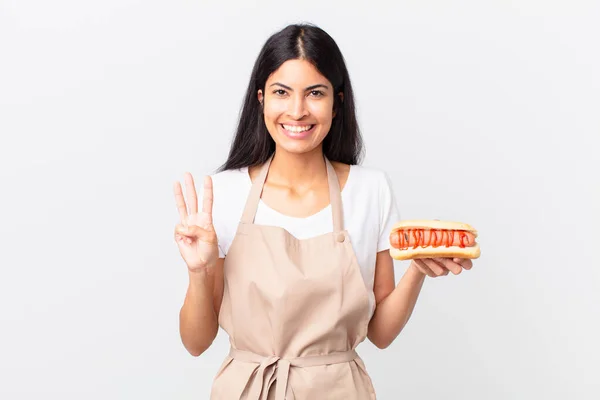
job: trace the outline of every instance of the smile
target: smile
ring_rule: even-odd
[[[315,125],[306,125],[298,126],[288,125],[282,124],[283,128],[291,132],[297,133],[300,132],[304,132],[310,130]]]
[[[315,129],[315,125],[294,125],[280,124],[284,134],[288,137],[292,139],[303,139],[311,135]]]

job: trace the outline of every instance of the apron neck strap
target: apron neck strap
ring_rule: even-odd
[[[332,165],[329,160],[325,158],[327,169],[329,191],[329,195],[332,212],[333,222],[333,227],[335,234],[344,231],[343,216],[343,210],[341,196],[341,191],[338,178],[336,173]]]
[[[253,224],[256,213],[266,179],[269,167],[272,160],[274,154],[272,154],[263,165],[260,170],[257,177],[252,184],[250,192],[248,196],[242,217],[241,222],[248,224]]]
[[[260,170],[258,175],[254,181],[247,199],[241,222],[248,224],[253,224],[256,213],[268,172],[274,153],[263,165]],[[338,233],[343,231],[343,214],[340,185],[333,167],[329,160],[325,158],[328,180],[330,203],[332,211],[334,233]]]

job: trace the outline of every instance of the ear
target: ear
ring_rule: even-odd
[[[263,104],[264,96],[263,98],[263,93],[261,89],[259,89],[257,93],[257,98],[260,104],[262,105]]]

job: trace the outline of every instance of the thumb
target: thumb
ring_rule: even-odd
[[[194,239],[198,239],[210,243],[217,243],[214,232],[195,225],[183,226],[185,225],[177,225],[176,230],[176,234],[186,237]]]
[[[198,236],[200,232],[198,231],[200,228],[194,225],[188,225],[178,224],[175,229],[175,233],[186,237],[196,237]]]

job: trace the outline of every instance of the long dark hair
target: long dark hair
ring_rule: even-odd
[[[333,38],[322,29],[311,24],[294,24],[286,27],[269,38],[261,50],[253,68],[241,111],[235,136],[232,142],[227,160],[218,170],[222,171],[260,165],[266,161],[275,151],[275,143],[269,133],[265,124],[261,106],[257,97],[258,89],[264,90],[268,77],[286,61],[292,59],[302,59],[311,62],[333,85],[335,115],[329,132],[323,142],[323,154],[330,160],[352,165],[360,163],[363,155],[363,142],[356,117],[354,95],[345,61],[341,52]],[[343,100],[337,95],[343,92]]]

